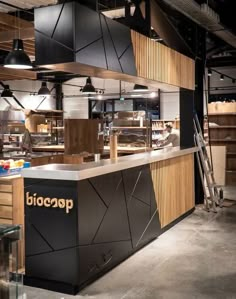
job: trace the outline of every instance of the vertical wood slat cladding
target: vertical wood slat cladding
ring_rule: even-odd
[[[193,172],[194,163],[193,154],[183,156],[150,164],[154,189],[159,212],[160,222],[162,228],[169,224],[190,210],[194,207],[194,170]]]
[[[131,36],[132,40],[137,71],[137,76],[169,84],[178,86],[184,88],[194,90],[195,88],[195,64],[193,60],[186,56],[181,54],[176,51],[169,48],[159,43],[155,42],[148,38],[132,30],[131,31]]]

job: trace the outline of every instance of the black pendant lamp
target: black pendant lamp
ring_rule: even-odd
[[[143,92],[148,91],[148,87],[143,85],[135,84],[133,90],[133,91],[138,92]]]
[[[9,85],[5,85],[4,88],[4,89],[1,94],[1,97],[8,98],[13,97],[13,94],[9,87]]]
[[[47,83],[46,82],[42,82],[41,88],[39,89],[38,94],[38,95],[43,96],[50,96],[50,91],[47,86]]]
[[[4,67],[16,69],[28,69],[32,68],[32,65],[30,59],[26,53],[25,53],[23,45],[23,41],[20,39],[14,39],[13,42],[13,50],[9,53],[5,59],[4,63]]]
[[[95,88],[92,84],[91,78],[89,76],[86,81],[86,83],[84,87],[82,89],[82,93],[85,94],[95,94],[96,92]]]

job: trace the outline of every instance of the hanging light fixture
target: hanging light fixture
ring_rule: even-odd
[[[224,80],[224,76],[225,75],[221,74],[220,79],[222,82]]]
[[[212,70],[210,69],[208,69],[208,76],[212,76]]]
[[[148,91],[148,87],[143,85],[135,84],[133,90],[133,91],[138,92],[143,92]]]
[[[4,88],[4,89],[1,94],[1,97],[8,98],[13,97],[13,94],[9,87],[9,85],[5,85]]]
[[[25,53],[23,43],[24,42],[20,39],[14,39],[13,42],[13,48],[11,52],[6,56],[4,63],[4,67],[16,69],[28,69],[32,68],[32,65],[29,56]]]
[[[47,83],[46,82],[42,82],[41,88],[39,89],[38,94],[38,95],[43,96],[50,96],[50,91],[47,86]]]
[[[88,77],[86,81],[86,83],[84,87],[82,89],[82,93],[85,94],[96,94],[96,92],[95,88],[92,84],[91,77]]]

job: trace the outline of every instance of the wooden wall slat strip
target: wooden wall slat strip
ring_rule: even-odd
[[[188,89],[195,90],[195,62],[190,57],[185,56],[180,53],[152,40],[149,38],[140,34],[140,33],[131,30],[131,35],[133,46],[136,63],[137,71],[137,76],[177,86]]]
[[[153,163],[150,165],[154,189],[155,194],[158,208],[159,212],[161,227],[164,227],[169,224],[194,207],[194,165],[193,154],[189,154],[184,156],[162,161]]]

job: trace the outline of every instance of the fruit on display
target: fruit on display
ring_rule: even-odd
[[[8,159],[10,160],[0,160],[0,170],[6,170],[11,169],[22,168],[24,165],[25,161],[22,159],[13,161],[15,160],[12,159]]]

